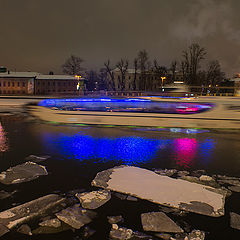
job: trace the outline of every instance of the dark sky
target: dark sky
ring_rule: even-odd
[[[78,55],[85,60],[84,66],[90,68],[97,68],[102,67],[105,60],[110,58],[114,63],[122,57],[132,60],[140,49],[146,49],[152,59],[157,58],[162,65],[169,65],[173,59],[181,60],[182,51],[193,42],[197,42],[208,51],[207,59],[211,60],[218,59],[227,73],[231,74],[240,70],[240,0],[234,0],[0,0],[0,65],[4,65],[13,70],[22,71],[29,70],[47,73],[52,69],[56,74],[61,72],[61,66],[70,54]]]

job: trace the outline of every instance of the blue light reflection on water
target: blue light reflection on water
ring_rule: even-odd
[[[161,151],[165,151],[169,152],[169,160],[174,159],[176,166],[190,168],[195,164],[196,156],[200,156],[201,160],[200,160],[204,165],[211,161],[211,155],[215,146],[215,139],[208,139],[198,140],[195,138],[150,138],[135,136],[113,137],[93,137],[80,132],[74,135],[58,134],[50,134],[50,133],[42,135],[45,148],[52,153],[56,153],[61,155],[66,159],[74,159],[86,164],[85,160],[92,160],[104,163],[112,161],[116,163],[139,166],[152,161],[157,158],[161,161],[162,158]]]
[[[214,141],[211,139],[207,139],[202,142],[200,150],[201,150],[200,154],[202,161],[202,163],[206,165],[207,164],[211,161],[211,158],[210,158],[214,149],[215,149],[215,141]]]
[[[86,135],[76,134],[72,136],[68,136],[64,135],[55,136],[48,134],[44,136],[44,142],[46,147],[56,150],[60,154],[70,158],[76,159],[80,161],[92,159],[98,159],[102,162],[113,161],[120,161],[125,164],[131,165],[135,165],[147,162],[154,158],[156,155],[158,150],[166,147],[170,142],[170,140],[164,139],[150,139],[132,136],[115,138],[97,138],[90,136]]]

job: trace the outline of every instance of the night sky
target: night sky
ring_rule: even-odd
[[[157,58],[160,64],[169,66],[170,62],[175,59],[180,61],[183,50],[193,42],[197,42],[206,49],[208,53],[207,58],[211,60],[218,59],[229,76],[234,72],[240,71],[240,0],[235,0],[0,0],[0,65],[7,66],[10,70],[24,71],[28,70],[46,73],[50,71],[61,73],[61,66],[70,54],[74,54],[84,58],[84,67],[96,69],[102,67],[105,60],[110,58],[114,63],[122,57],[132,60],[140,49],[146,49],[149,53],[151,59]]]

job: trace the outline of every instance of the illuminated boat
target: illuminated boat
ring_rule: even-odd
[[[75,98],[71,99],[46,99],[39,102],[38,106],[32,108],[32,113],[44,121],[60,123],[79,124],[113,125],[138,126],[156,127],[199,128],[225,128],[240,129],[240,112],[230,108],[227,109],[225,105],[226,100],[209,99],[205,98],[201,99],[193,99],[189,100],[182,98],[177,99],[173,98],[159,99],[156,101],[150,99],[128,98],[124,99],[102,98]]]

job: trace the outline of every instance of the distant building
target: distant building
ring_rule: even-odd
[[[77,94],[78,91],[82,92],[83,92],[84,88],[84,81],[79,81],[82,83],[79,89],[79,91],[77,88],[78,82],[79,82],[77,78],[72,76],[62,75],[39,75],[35,77],[34,93],[37,95],[51,95],[72,94]]]
[[[234,83],[234,87],[239,88],[240,88],[240,73],[235,73],[237,74],[234,74],[232,79],[229,79],[231,80],[229,81]]]
[[[75,94],[83,94],[85,86],[84,85],[84,78],[77,78],[73,76],[63,75],[45,75],[35,72],[17,72],[7,71],[7,69],[3,67],[0,67],[0,95],[53,95],[70,94],[74,95]]]
[[[240,77],[234,77],[233,79],[229,79],[231,80],[229,81],[234,83],[234,87],[239,88],[240,90]]]
[[[9,71],[5,72],[0,72],[0,94],[5,95],[5,94],[12,95],[17,95],[34,94],[34,81],[37,75],[41,75],[39,73],[31,72],[12,72]]]
[[[178,81],[184,82],[184,78],[183,73],[182,71],[176,71],[175,74],[175,79],[173,80]]]
[[[128,91],[132,91],[134,88],[135,70],[133,69],[127,69],[125,76],[125,78],[123,82],[125,83],[124,90]],[[117,68],[113,70],[114,81],[115,85],[117,91],[121,91],[121,87],[120,84],[122,75],[121,74],[120,70]],[[136,72],[136,87],[138,90],[139,86],[139,82],[141,78],[141,72],[142,71],[138,70]]]

